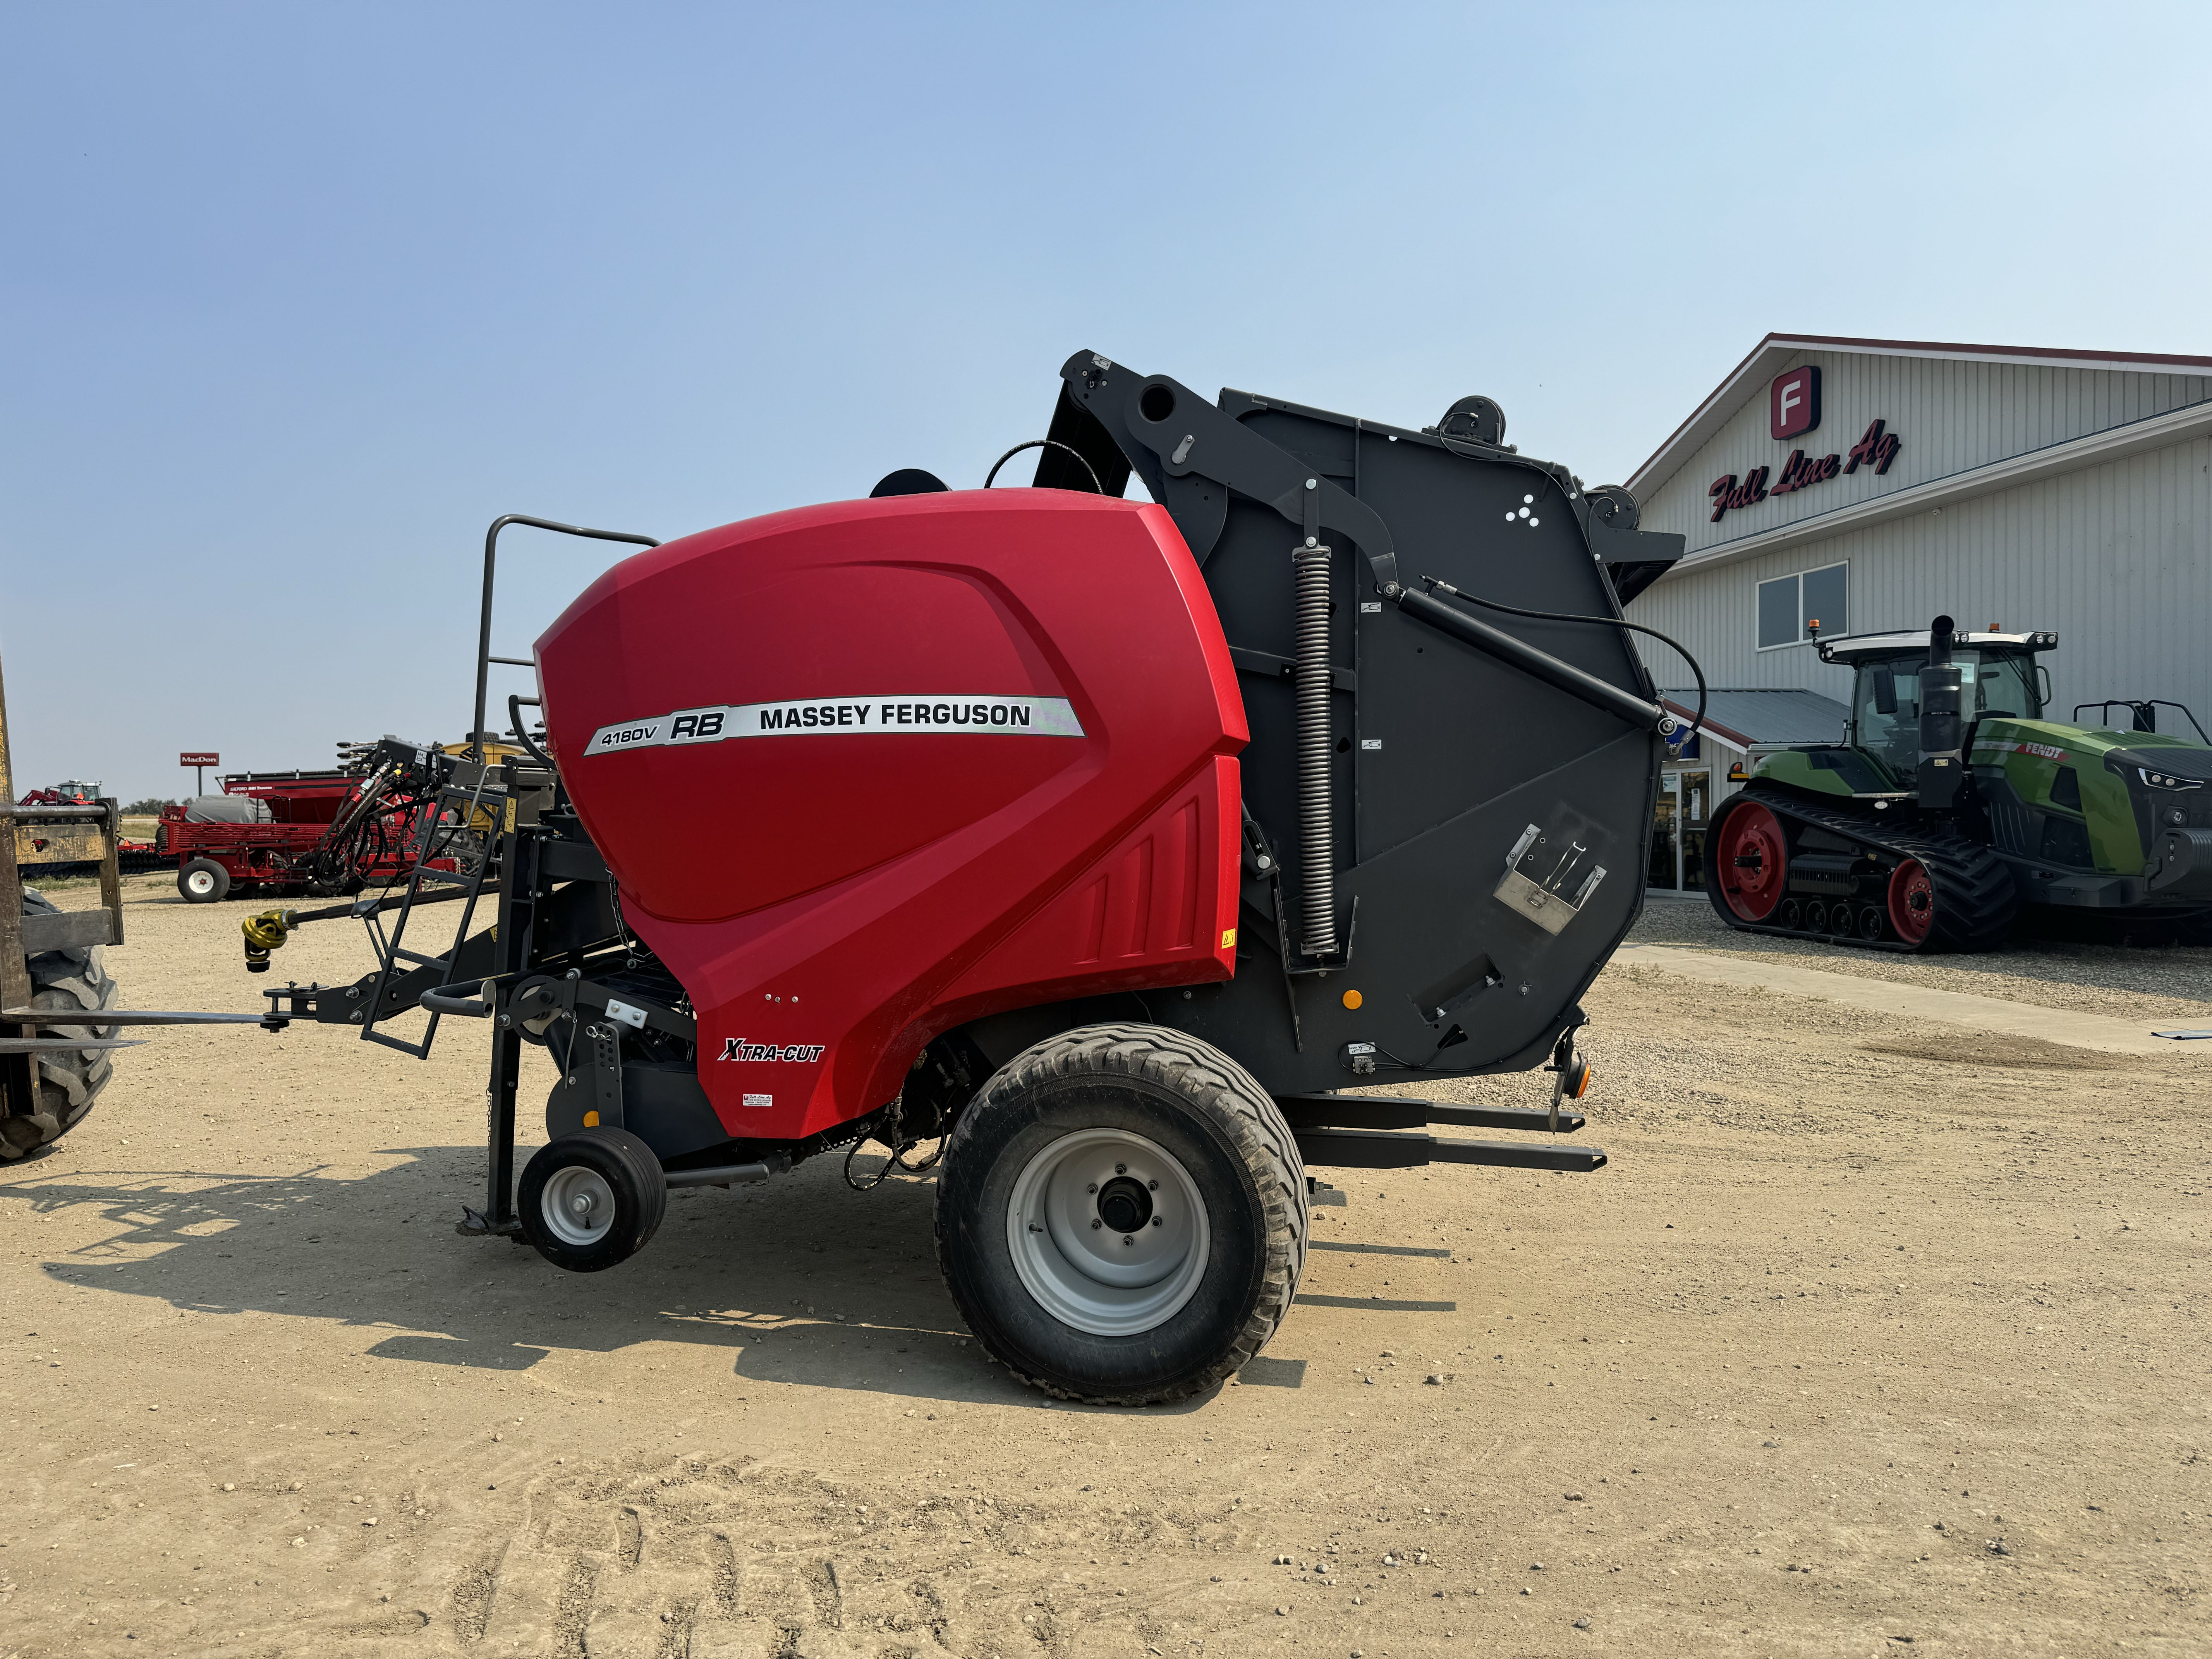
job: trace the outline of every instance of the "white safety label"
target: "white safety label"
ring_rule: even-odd
[[[586,753],[598,755],[649,747],[779,736],[917,732],[1079,737],[1085,735],[1068,700],[1056,697],[899,695],[860,698],[819,698],[679,710],[665,715],[603,726],[590,738]]]

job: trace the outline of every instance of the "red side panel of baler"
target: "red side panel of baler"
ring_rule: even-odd
[[[1148,817],[1078,876],[958,980],[939,1005],[953,1023],[1005,1006],[1224,977],[1212,971],[1164,975],[1161,967],[1178,961],[1233,960],[1241,823],[1238,766],[1233,758],[1216,757]],[[1027,993],[1009,1000],[1007,990]]]
[[[830,504],[726,526],[640,554],[605,574],[541,638],[537,649],[550,738],[578,812],[617,878],[624,918],[686,986],[700,1021],[702,1081],[733,1135],[794,1139],[859,1115],[889,1100],[922,1043],[950,1025],[998,1010],[1099,992],[1226,979],[1233,971],[1240,815],[1236,760],[1248,736],[1233,669],[1208,592],[1172,521],[1159,507],[1066,492],[1010,489]]]

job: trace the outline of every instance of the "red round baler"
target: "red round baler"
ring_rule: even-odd
[[[700,1080],[732,1137],[796,1139],[860,1117],[894,1096],[921,1048],[942,1031],[982,1016],[1048,1001],[1225,980],[1233,975],[1237,905],[1238,763],[1249,733],[1226,642],[1196,564],[1163,508],[1054,490],[940,493],[805,507],[697,534],[625,559],[572,604],[536,646],[550,745],[578,815],[615,876],[624,921],[684,986],[699,1025]]]
[[[769,1182],[818,1153],[878,1140],[906,1170],[936,1170],[936,1249],[954,1303],[988,1352],[1029,1383],[1102,1402],[1169,1401],[1216,1385],[1259,1352],[1292,1304],[1304,1266],[1312,1168],[1456,1164],[1588,1172],[1607,1158],[1581,1144],[1580,997],[1638,912],[1661,767],[1685,740],[1630,643],[1620,606],[1680,555],[1682,538],[1639,531],[1633,499],[1505,447],[1498,405],[1471,397],[1419,432],[1231,391],[1208,403],[1176,382],[1079,352],[1069,362],[1031,489],[957,492],[912,469],[890,474],[870,497],[773,514],[672,541],[509,516],[487,532],[473,754],[465,760],[386,738],[373,758],[424,796],[441,832],[398,894],[339,908],[369,921],[380,965],[353,986],[271,992],[274,1015],[355,1024],[364,1037],[422,1054],[446,1017],[491,1022],[489,1158],[479,1233],[522,1236],[558,1266],[590,1272],[622,1263],[653,1237],[672,1188]],[[568,606],[525,661],[489,653],[497,538],[515,525],[641,545]],[[1522,1107],[1356,1092],[1367,1082],[1435,1083],[1545,1066],[1550,1101]],[[526,1044],[553,1061],[544,1145],[515,1178],[515,1128]],[[493,760],[484,725],[490,671],[535,665],[538,696],[507,700],[518,758]],[[303,916],[279,910],[246,925],[256,967]],[[429,1015],[418,1039],[385,1030],[419,1007]],[[450,948],[427,949],[421,930],[451,924]],[[542,750],[521,712],[542,708]]]

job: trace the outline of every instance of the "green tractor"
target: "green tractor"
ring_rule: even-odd
[[[2130,922],[2156,921],[2188,938],[2205,932],[2212,916],[2212,740],[2183,705],[2150,702],[2076,707],[2130,709],[2132,730],[2060,723],[2045,717],[2048,678],[2034,658],[2058,643],[2056,634],[1955,633],[1951,617],[1936,617],[1929,630],[1818,640],[1820,658],[1855,669],[1850,722],[1844,745],[1795,747],[1760,754],[1742,789],[1717,807],[1705,842],[1705,888],[1718,914],[1731,927],[1903,951],[1981,951],[2002,943],[2024,906],[2063,907]],[[2178,708],[2197,730],[2197,742],[2156,732],[2156,708]]]

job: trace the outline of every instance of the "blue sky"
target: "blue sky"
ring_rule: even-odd
[[[902,464],[973,486],[1001,449],[1043,430],[1065,356],[1085,347],[1206,389],[1228,384],[1414,426],[1477,390],[1504,403],[1515,441],[1598,483],[1624,477],[1767,330],[2179,352],[2210,352],[2201,78],[2212,31],[2203,8],[1418,6],[70,5],[0,7],[0,616],[18,790],[74,775],[125,795],[180,793],[179,748],[219,748],[228,767],[317,766],[346,737],[459,737],[467,720],[483,526],[510,511],[671,536],[787,506],[856,495]],[[515,655],[609,558],[598,545],[514,535],[494,648]]]

